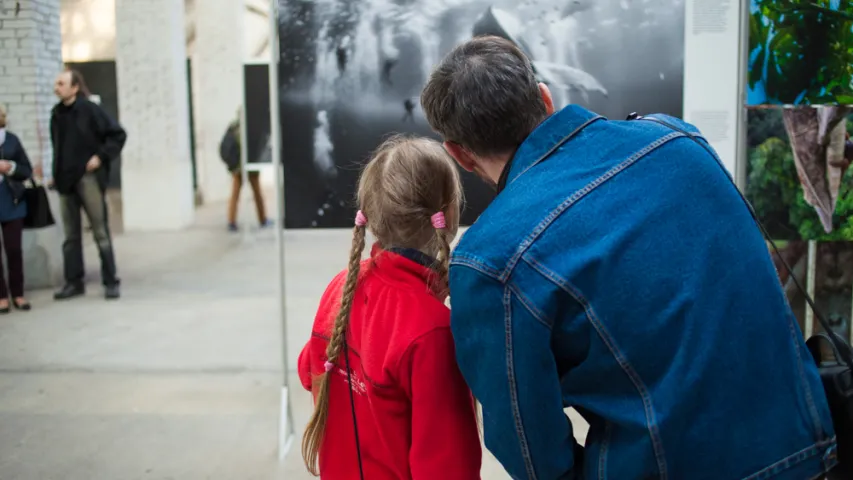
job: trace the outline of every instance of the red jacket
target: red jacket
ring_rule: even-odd
[[[482,455],[473,398],[457,366],[451,333],[449,310],[426,284],[431,271],[415,254],[404,256],[374,247],[370,259],[363,262],[350,318],[348,340],[362,461],[366,480],[466,480],[479,479]],[[321,477],[325,480],[358,480],[359,474],[344,354],[336,362],[330,387],[328,423],[319,456]],[[312,377],[324,373],[325,351],[347,273],[342,271],[331,283],[322,297],[310,339],[299,356],[298,373],[304,388],[311,391]]]

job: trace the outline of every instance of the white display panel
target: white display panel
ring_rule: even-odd
[[[718,153],[725,166],[734,177],[738,178],[738,160],[740,153],[739,127],[743,120],[742,110],[743,106],[742,85],[743,69],[742,46],[741,42],[743,9],[737,0],[687,0],[685,11],[685,44],[684,119],[698,128]]]

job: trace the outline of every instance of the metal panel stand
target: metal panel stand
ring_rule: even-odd
[[[238,197],[238,218],[242,218],[241,239],[244,244],[250,242],[249,227],[249,209],[245,200],[245,195],[253,195],[253,192],[248,182],[248,150],[246,112],[245,103],[245,97],[239,109],[239,117],[240,161],[241,188]],[[245,93],[245,80],[242,87]]]
[[[276,242],[278,254],[279,294],[279,311],[281,322],[282,354],[282,383],[279,432],[279,461],[284,460],[295,438],[292,408],[289,395],[289,374],[287,338],[286,282],[284,228],[284,175],[281,158],[281,141],[280,136],[281,128],[280,115],[278,70],[280,53],[279,48],[278,23],[279,0],[271,0],[270,5],[270,43],[271,57],[269,67],[270,117],[270,136],[271,152],[276,190]]]
[[[817,242],[811,239],[808,243],[808,251],[807,274],[806,278],[807,282],[806,289],[809,296],[814,300],[815,292],[815,276],[816,264]],[[806,304],[805,311],[805,323],[804,327],[805,338],[810,338],[814,333],[814,311]]]

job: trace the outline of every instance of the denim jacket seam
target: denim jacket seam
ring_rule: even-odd
[[[536,475],[525,432],[521,416],[515,372],[513,348],[511,302],[512,293],[508,285],[504,285],[504,290],[503,299],[505,330],[507,379],[509,384],[510,401],[512,409],[512,413],[519,445],[529,480],[536,480]]]
[[[453,252],[453,254],[450,258],[450,265],[456,265],[471,268],[502,283],[500,279],[500,272],[479,258],[464,252]]]
[[[796,355],[798,367],[798,374],[801,385],[805,392],[807,406],[813,424],[815,436],[815,440],[820,441],[826,439],[826,433],[819,415],[812,390],[810,386],[806,375],[804,361],[800,347],[798,345],[799,329],[794,326],[793,320],[789,315],[788,321],[791,337]]]
[[[612,432],[612,423],[606,420],[605,424],[604,433],[599,453],[598,478],[600,480],[606,480],[607,476],[607,464],[610,439]]]
[[[716,151],[712,148],[707,151],[718,164],[724,168],[726,174],[729,178],[733,178],[731,173],[726,167]],[[710,147],[710,143],[704,135],[700,132],[688,132],[690,135],[684,138],[700,140]],[[639,120],[648,119],[657,119],[658,125],[665,126],[660,123],[663,120],[659,118],[660,114],[650,114],[640,118]]]
[[[549,157],[569,141],[591,124],[599,120],[605,120],[605,116],[597,115],[589,119],[569,133],[569,134],[563,137],[550,148],[547,152],[542,155],[535,161],[522,170],[522,171],[508,182],[510,184],[522,176],[534,167]]]
[[[571,296],[583,307],[587,318],[619,365],[634,385],[643,404],[648,429],[659,473],[659,479],[664,480],[668,479],[668,473],[663,445],[656,419],[656,415],[649,391],[642,379],[625,356],[596,314],[591,304],[583,295],[578,288],[573,285],[567,280],[540,263],[530,255],[525,255],[522,259],[533,268]]]
[[[473,257],[464,253],[458,253],[454,252],[450,262],[451,266],[455,265],[467,267],[473,269],[498,281],[500,281],[500,276],[498,270],[491,267],[481,260],[475,257]]]
[[[537,308],[534,304],[521,290],[517,284],[510,282],[507,285],[511,292],[518,298],[520,302],[525,308],[536,320],[550,331],[553,329],[553,319],[549,319],[546,314]]]
[[[516,251],[500,273],[500,280],[505,282],[515,265],[521,257],[533,244],[538,237],[565,211],[598,187],[631,166],[657,148],[676,138],[685,136],[680,132],[674,132],[658,138],[639,150],[635,152],[626,159],[571,195],[549,213],[528,235],[519,245]]]
[[[836,442],[836,436],[829,439],[820,441],[789,455],[774,463],[765,467],[760,470],[745,477],[741,480],[766,480],[786,470],[820,454],[822,448]]]

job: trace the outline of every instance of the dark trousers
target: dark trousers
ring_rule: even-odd
[[[23,219],[19,219],[0,223],[0,229],[2,229],[2,247],[5,253],[8,269],[8,285],[2,274],[2,256],[0,256],[0,299],[8,299],[10,296],[16,298],[24,296],[24,279],[23,264],[22,241]]]
[[[116,266],[113,248],[108,223],[105,193],[102,189],[94,173],[86,173],[82,179],[77,183],[71,193],[60,195],[60,205],[62,220],[66,238],[63,244],[64,274],[66,283],[76,285],[83,285],[85,270],[82,242],[82,234],[81,209],[85,211],[92,228],[93,233],[99,252],[101,263],[101,274],[103,284],[107,286],[118,285],[119,281],[116,275]]]

